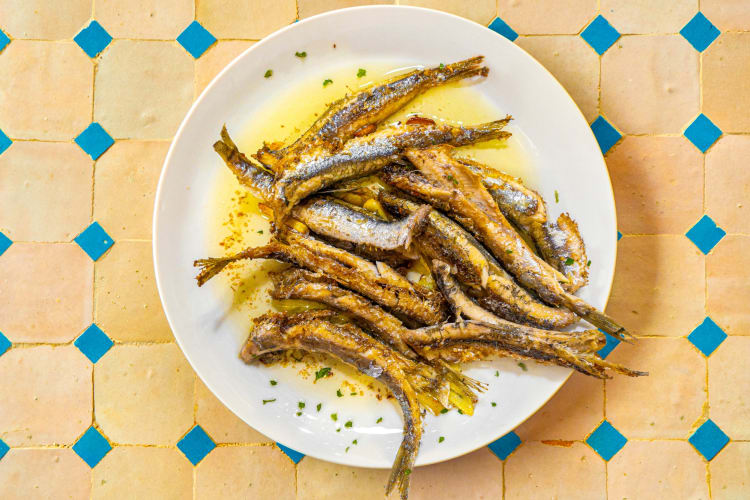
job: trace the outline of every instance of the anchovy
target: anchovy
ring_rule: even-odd
[[[435,209],[429,213],[427,225],[416,242],[420,252],[430,260],[435,259],[443,260],[456,268],[461,282],[472,286],[471,292],[483,306],[488,308],[505,319],[549,329],[559,329],[573,324],[577,319],[576,315],[567,310],[549,306],[537,300],[515,282],[486,249],[455,222]],[[419,204],[392,193],[381,191],[378,199],[389,211],[401,217],[406,216],[416,210]],[[396,175],[393,169],[385,169],[384,178],[393,180],[390,174]]]
[[[273,174],[258,165],[241,153],[229,135],[225,126],[223,126],[221,132],[221,140],[217,141],[213,146],[215,151],[220,155],[241,184],[248,188],[257,199],[268,200],[272,195],[272,187],[274,180]]]
[[[300,349],[305,351],[327,353],[354,367],[361,372],[384,383],[400,405],[404,419],[404,437],[395,459],[385,493],[389,494],[397,487],[403,500],[408,497],[410,477],[419,448],[422,432],[422,418],[416,391],[411,384],[406,373],[413,363],[367,335],[354,325],[331,323],[318,314],[302,314],[296,315],[270,314],[258,318],[241,352],[242,359],[249,363],[265,354],[283,350]]]
[[[531,234],[537,246],[546,261],[553,265],[568,278],[569,282],[562,286],[570,293],[575,292],[588,282],[588,261],[583,240],[579,232],[577,223],[566,213],[561,213],[556,222],[547,222],[541,225],[535,225]]]

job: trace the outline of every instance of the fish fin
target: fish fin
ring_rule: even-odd
[[[200,271],[196,278],[199,287],[206,283],[209,280],[224,269],[230,263],[238,260],[234,255],[229,257],[213,258],[199,259],[194,262],[194,267],[199,267]]]
[[[390,477],[386,486],[386,496],[390,495],[397,486],[402,500],[408,499],[408,493],[410,481],[410,477],[414,461],[414,454],[411,450],[412,444],[404,439],[401,444],[393,464]]]

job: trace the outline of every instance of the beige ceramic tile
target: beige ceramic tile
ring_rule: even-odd
[[[593,121],[598,114],[599,57],[579,35],[568,36],[545,36],[519,37],[516,42],[547,68],[560,82],[570,94],[589,122]]]
[[[459,458],[438,464],[424,467],[419,467],[414,470],[411,481],[411,489],[409,497],[412,500],[430,500],[456,498],[475,499],[498,499],[502,497],[503,484],[502,475],[502,462],[485,447]]]
[[[601,106],[603,114],[622,132],[632,134],[655,133],[680,133],[689,121],[698,114],[699,103],[698,53],[681,35],[669,35],[641,36],[626,36],[617,41],[602,57],[601,80]]]
[[[70,39],[81,29],[86,25],[91,16],[92,0],[67,0],[63,2],[50,3],[49,0],[0,0],[0,22],[2,30],[8,35],[14,38],[28,38],[54,40],[63,39]]]
[[[603,460],[589,447],[582,443],[573,443],[568,446],[558,446],[534,442],[527,442],[505,461],[505,500],[540,498],[574,498],[578,500],[605,498],[605,466]]]
[[[596,14],[597,4],[596,0],[499,0],[498,5],[498,15],[517,32],[527,34],[578,34]]]
[[[601,0],[601,14],[621,33],[677,33],[696,13],[699,9],[699,0],[675,0],[663,1],[641,0]]]
[[[750,33],[723,33],[703,54],[703,111],[724,133],[731,132],[750,132],[750,114],[746,111],[750,105],[750,87],[747,83],[750,78]]]
[[[126,341],[163,341],[172,339],[171,331],[164,315],[158,294],[154,277],[151,248],[151,243],[147,241],[119,241],[96,263],[95,286],[96,321],[113,340]]]
[[[538,411],[519,427],[515,431],[523,441],[556,440],[582,440],[603,420],[603,381],[578,373],[574,373],[558,392]]]
[[[750,296],[750,236],[730,235],[720,241],[707,257],[707,289],[708,293],[707,306],[708,312],[712,319],[720,325],[728,335],[750,335],[750,309],[747,304]]]
[[[27,348],[13,348],[0,357],[0,391],[3,401],[0,407],[0,438],[10,446],[22,446],[46,444],[72,444],[91,424],[92,391],[91,364],[74,346],[39,346]]]
[[[607,419],[628,438],[654,439],[659,438],[683,439],[688,437],[693,423],[701,417],[706,398],[705,359],[685,338],[644,338],[633,344],[621,343],[607,359],[628,367],[649,372],[648,376],[635,378],[618,376],[606,381]]]
[[[612,291],[606,312],[616,319],[633,333],[645,335],[686,336],[705,318],[705,274],[704,255],[683,235],[656,235],[652,236],[625,236],[618,242],[617,263]]]
[[[618,228],[624,234],[683,234],[703,215],[703,156],[685,137],[669,137],[627,136],[606,158],[616,200]]]
[[[715,25],[722,31],[732,30],[737,31],[741,30],[746,31],[750,30],[750,12],[746,0],[701,0],[700,4],[702,13]]]
[[[487,25],[496,17],[496,6],[494,1],[490,0],[475,0],[468,2],[457,0],[400,0],[398,4],[430,8],[448,12],[463,17],[473,20],[481,24]]]
[[[113,38],[174,39],[192,22],[194,10],[194,0],[96,0],[96,20],[101,23]]]
[[[217,38],[229,38],[258,40],[275,31],[293,22],[296,17],[296,0],[256,0],[252,2],[241,0],[199,0],[196,7],[196,19]]]
[[[664,499],[668,498],[681,499],[708,500],[709,496],[708,492],[706,468],[704,461],[687,441],[629,441],[622,450],[608,462],[608,488],[609,498],[650,499]]]
[[[91,121],[93,73],[93,64],[82,50],[74,42],[54,42],[15,40],[4,49],[0,58],[0,79],[3,83],[3,90],[0,94],[0,121],[4,133],[12,138],[23,138],[49,140],[70,140],[82,132]]]
[[[96,164],[95,175],[94,217],[116,241],[123,238],[150,239],[152,222],[154,197],[162,165],[169,146],[168,142],[124,141],[117,141]]]
[[[92,499],[145,499],[180,500],[192,497],[193,477],[193,468],[181,452],[173,448],[117,446],[107,454],[92,472]]]
[[[297,0],[298,10],[300,19],[332,10],[351,7],[378,4],[393,4],[395,0]]]
[[[706,210],[717,224],[729,233],[739,233],[750,234],[750,199],[748,195],[750,191],[750,169],[746,168],[746,159],[750,157],[750,136],[726,135],[721,138],[709,151],[706,157]]]
[[[750,372],[747,368],[747,360],[750,355],[750,336],[728,337],[712,355],[709,359],[709,391],[710,417],[719,427],[733,439],[750,440],[750,394],[747,389],[750,385]]]
[[[200,380],[196,380],[196,422],[218,443],[270,443],[274,441],[261,434],[249,426],[221,403]]]
[[[115,40],[101,57],[96,75],[95,118],[114,138],[152,139],[170,139],[192,103],[194,69],[193,58],[181,47],[174,42]]]
[[[125,345],[115,346],[95,365],[95,412],[96,420],[102,430],[113,442],[132,444],[173,444],[193,426],[193,373],[176,344],[161,344],[144,346]]]
[[[13,342],[68,342],[78,336],[92,321],[92,298],[93,264],[90,258],[74,243],[43,244],[39,243],[15,243],[0,257],[0,321],[2,332]]]
[[[215,44],[204,54],[196,61],[195,70],[195,91],[196,97],[209,84],[214,77],[236,57],[249,47],[253,45],[253,42],[243,41],[220,41]]]
[[[89,498],[91,493],[91,469],[70,449],[12,449],[0,462],[0,498],[9,499],[82,499]]]
[[[234,499],[265,498],[277,500],[295,499],[295,473],[293,463],[276,446],[244,446],[242,447],[220,447],[215,449],[198,464],[195,475],[195,500],[219,498],[229,500]]]
[[[77,145],[63,143],[17,142],[0,157],[0,228],[10,239],[26,241],[70,241],[89,225],[91,212],[92,161]]]
[[[309,500],[330,500],[344,498],[355,500],[384,500],[384,489],[388,479],[389,471],[384,469],[370,469],[350,467],[326,462],[309,457],[305,457],[297,466],[297,492],[298,498]]]
[[[733,500],[743,498],[750,498],[750,442],[731,442],[710,462],[711,480],[710,478],[712,498],[716,500]]]

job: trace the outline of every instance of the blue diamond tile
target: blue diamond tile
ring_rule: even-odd
[[[200,425],[195,425],[176,445],[193,465],[197,465],[202,459],[216,447],[215,443]]]
[[[720,30],[715,26],[699,11],[679,32],[694,48],[700,52],[704,51],[720,34]]]
[[[519,436],[513,431],[512,431],[492,443],[488,445],[489,449],[501,460],[505,460],[522,442]]]
[[[176,39],[179,44],[196,59],[200,57],[209,47],[215,43],[217,39],[197,21],[193,21]]]
[[[590,125],[593,132],[603,154],[605,154],[621,139],[622,135],[602,116],[598,116]]]
[[[706,356],[710,356],[721,343],[726,339],[727,335],[710,317],[706,317],[703,322],[688,335],[687,339]]]
[[[617,241],[619,241],[622,237],[623,236],[621,232],[618,229],[617,234]]]
[[[92,122],[87,128],[78,135],[75,139],[76,144],[94,160],[98,159],[114,142],[111,136],[96,122]]]
[[[10,448],[5,442],[0,439],[0,461],[10,449]]]
[[[605,419],[586,439],[586,443],[606,461],[609,461],[614,455],[620,451],[628,440]]]
[[[12,240],[6,236],[1,232],[0,233],[0,256],[13,244]]]
[[[109,443],[96,428],[90,427],[78,440],[73,446],[73,450],[81,458],[92,468],[96,466],[101,460],[112,448]]]
[[[6,352],[12,345],[12,344],[8,338],[1,332],[0,333],[0,356]]]
[[[300,462],[305,455],[292,449],[285,446],[277,442],[277,446],[296,464]]]
[[[730,439],[711,419],[707,419],[693,434],[689,439],[694,448],[709,461],[713,459],[724,447],[728,443]]]
[[[1,154],[10,147],[11,143],[12,145],[12,141],[1,129],[0,131],[0,154]]]
[[[489,24],[488,28],[492,30],[508,39],[508,40],[513,41],[518,37],[518,34],[504,21],[501,18],[497,17]]]
[[[580,36],[600,55],[604,54],[620,37],[620,33],[601,15],[598,15],[582,32]]]
[[[10,38],[1,30],[0,31],[0,52],[2,52],[5,47],[11,42]]]
[[[701,152],[705,153],[723,133],[711,120],[701,113],[686,129],[683,135],[695,145]]]
[[[105,49],[113,39],[102,26],[97,21],[93,20],[88,26],[80,31],[73,39],[85,53],[90,57],[95,57]]]
[[[605,337],[606,343],[597,353],[602,359],[606,359],[609,354],[618,346],[621,341],[605,332],[599,330]]]
[[[96,324],[92,324],[75,340],[74,344],[92,363],[96,363],[112,346],[113,342]]]
[[[114,243],[114,241],[97,222],[93,223],[73,240],[89,255],[92,260],[97,261]]]
[[[704,254],[708,254],[711,250],[726,234],[724,230],[717,226],[713,220],[708,215],[704,215],[691,229],[687,231],[686,235]]]

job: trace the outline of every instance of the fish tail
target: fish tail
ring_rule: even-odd
[[[510,137],[510,133],[502,130],[510,121],[513,118],[509,115],[502,119],[462,129],[460,134],[450,143],[454,146],[460,146],[493,139],[504,139]]]
[[[393,464],[390,477],[386,486],[386,496],[390,495],[394,488],[398,487],[399,493],[402,500],[407,500],[412,469],[416,456],[416,446],[406,435],[399,449]]]
[[[227,165],[238,178],[241,179],[251,174],[251,168],[266,171],[262,166],[253,164],[244,154],[240,152],[238,148],[229,135],[225,125],[221,129],[221,140],[215,142],[213,146],[216,153],[220,155]]]
[[[604,313],[596,309],[577,297],[567,294],[571,309],[582,318],[603,331],[625,342],[632,342],[636,339],[626,329]]]
[[[429,215],[432,209],[432,207],[428,205],[423,205],[405,219],[399,232],[398,241],[399,245],[406,249],[410,248],[414,236],[418,234],[426,222]]]
[[[464,387],[466,393],[471,393],[472,391],[483,392],[487,390],[488,385],[485,383],[470,377],[461,372],[458,368],[445,361],[440,360],[440,362],[447,371],[449,381],[453,382]]]
[[[435,76],[435,83],[441,83],[452,80],[468,78],[479,75],[486,76],[489,72],[489,68],[478,66],[483,62],[484,56],[476,56],[474,57],[432,69]]]
[[[237,260],[233,255],[229,257],[199,259],[194,262],[194,267],[200,268],[200,272],[196,277],[199,286],[201,286],[220,272],[229,264]]]

